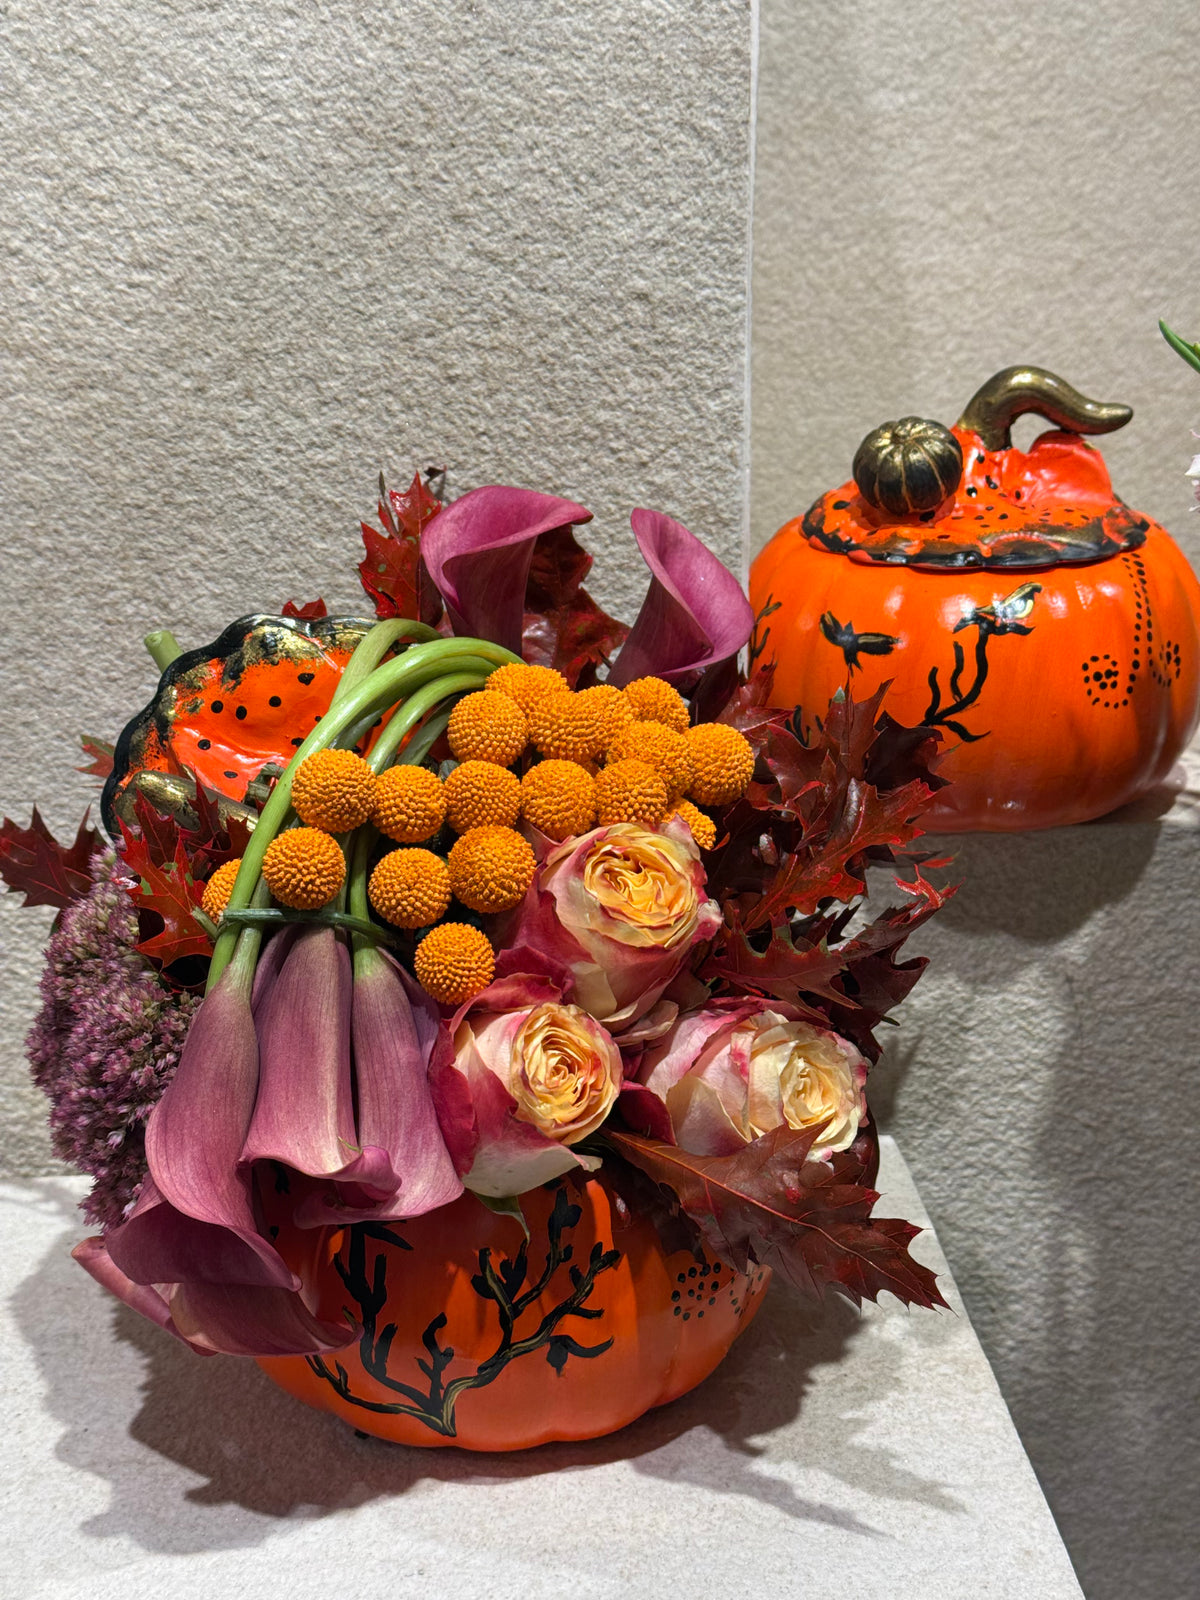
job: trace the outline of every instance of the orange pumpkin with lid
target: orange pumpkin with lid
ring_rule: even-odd
[[[1093,403],[1044,368],[1022,367],[1001,371],[977,392],[954,428],[909,417],[868,434],[854,460],[854,477],[783,527],[751,567],[751,601],[760,617],[753,648],[759,668],[774,667],[774,700],[797,705],[802,723],[851,679],[857,697],[890,680],[888,706],[899,721],[937,726],[947,739],[943,790],[925,825],[935,830],[1016,830],[1087,821],[1135,799],[1164,780],[1200,720],[1200,585],[1168,532],[1115,497],[1103,458],[1081,435],[1113,431],[1132,418],[1128,407]],[[1023,451],[1011,445],[1011,423],[1028,411],[1057,424]]]

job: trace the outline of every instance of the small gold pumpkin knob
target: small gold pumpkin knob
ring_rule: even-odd
[[[899,517],[931,513],[953,493],[962,479],[963,455],[960,444],[951,431],[935,421],[914,417],[908,417],[876,427],[862,442],[854,458],[852,474],[863,498],[873,507]]]

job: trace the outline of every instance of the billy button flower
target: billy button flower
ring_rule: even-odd
[[[491,761],[467,760],[449,773],[444,784],[448,819],[456,833],[463,834],[473,828],[489,825],[511,828],[516,824],[521,812],[521,781],[513,772]]]
[[[373,871],[368,886],[369,901],[376,912],[388,922],[401,928],[414,929],[437,922],[447,911],[451,898],[450,874],[445,861],[427,849],[408,848],[390,852],[382,858]]]
[[[543,757],[586,763],[599,755],[606,745],[609,719],[602,702],[583,693],[562,692],[544,696],[532,706],[529,716],[530,739]]]
[[[691,721],[688,704],[673,686],[659,677],[644,677],[626,685],[623,691],[624,699],[630,710],[632,719],[660,723],[679,733],[685,733]]]
[[[524,752],[530,733],[525,714],[511,697],[496,691],[486,689],[465,695],[455,706],[448,723],[447,735],[451,750],[458,761],[486,760],[507,768]]]
[[[463,834],[450,851],[448,862],[451,887],[456,898],[470,909],[483,913],[494,913],[511,909],[520,903],[534,878],[536,865],[532,848],[522,835],[508,827],[482,826]]]
[[[668,791],[662,775],[647,762],[630,758],[613,761],[600,772],[596,780],[596,816],[601,827],[617,823],[636,823],[651,829],[662,820],[668,805]]]
[[[673,809],[671,815],[679,818],[688,826],[697,845],[704,850],[712,850],[716,844],[717,831],[715,822],[690,801],[685,799],[679,801]]]
[[[326,905],[339,891],[345,878],[345,861],[341,847],[331,835],[312,827],[301,827],[279,834],[269,845],[263,858],[262,875],[275,899],[291,909],[314,910]]]
[[[522,663],[512,663],[499,668],[488,677],[485,686],[487,690],[506,694],[528,715],[534,703],[548,693],[567,692],[569,688],[566,678],[555,669]]]
[[[446,817],[447,801],[442,783],[436,774],[423,767],[410,765],[397,765],[386,770],[378,777],[371,818],[378,830],[397,843],[408,844],[424,843],[439,831]]]
[[[226,908],[241,862],[240,857],[225,863],[214,872],[206,883],[201,903],[201,910],[214,922],[218,922]]]
[[[368,764],[352,751],[341,749],[325,749],[312,754],[299,764],[294,775],[291,799],[293,807],[303,822],[332,834],[348,832],[362,825],[371,816],[377,784],[376,775]]]
[[[579,692],[578,698],[586,704],[598,707],[603,721],[604,741],[602,748],[606,748],[623,728],[634,719],[634,712],[622,691],[611,685],[605,684],[594,686]]]
[[[486,936],[478,929],[462,923],[441,923],[430,931],[417,946],[414,958],[414,973],[421,986],[434,1000],[446,1005],[460,1005],[489,986],[494,975],[495,961],[493,950]]]
[[[748,787],[754,772],[755,758],[752,747],[740,732],[724,724],[706,723],[691,728],[685,736],[694,769],[693,781],[685,787],[690,798],[702,805],[725,806],[740,798]]]
[[[620,732],[609,748],[608,757],[610,764],[630,759],[647,763],[659,773],[665,783],[669,796],[682,795],[690,791],[693,775],[693,766],[687,737],[657,722],[633,721]]]
[[[552,759],[533,765],[521,781],[521,814],[528,823],[558,843],[588,831],[596,821],[596,781],[586,769],[574,762]]]

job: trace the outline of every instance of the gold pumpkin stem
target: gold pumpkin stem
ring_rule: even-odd
[[[1082,434],[1109,433],[1127,424],[1133,416],[1132,409],[1124,405],[1100,403],[1087,398],[1056,374],[1036,366],[1012,366],[1001,371],[985,382],[970,400],[956,426],[976,432],[987,450],[999,450],[1011,447],[1011,424],[1021,415],[1032,412],[1058,426]]]

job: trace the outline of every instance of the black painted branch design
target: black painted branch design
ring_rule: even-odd
[[[368,1274],[366,1241],[372,1237],[407,1250],[412,1247],[390,1228],[364,1222],[347,1229],[346,1261],[335,1256],[336,1268],[359,1312],[354,1319],[360,1323],[359,1357],[366,1372],[384,1388],[402,1397],[393,1402],[370,1400],[354,1394],[346,1368],[334,1358],[332,1370],[323,1356],[306,1357],[310,1369],[330,1384],[345,1402],[372,1412],[413,1416],[444,1437],[456,1436],[455,1408],[463,1392],[490,1384],[511,1361],[544,1348],[549,1365],[560,1374],[569,1356],[595,1358],[612,1346],[612,1339],[588,1346],[557,1330],[565,1318],[598,1319],[604,1311],[587,1305],[598,1276],[621,1261],[621,1252],[594,1244],[585,1271],[570,1265],[572,1293],[548,1312],[527,1336],[516,1338],[516,1324],[544,1293],[559,1268],[572,1262],[573,1246],[563,1238],[581,1220],[581,1208],[568,1199],[565,1186],[559,1185],[547,1227],[548,1249],[538,1280],[524,1288],[529,1274],[528,1245],[524,1241],[515,1257],[493,1261],[489,1248],[479,1251],[479,1272],[470,1280],[477,1294],[496,1305],[501,1330],[495,1349],[470,1372],[446,1382],[444,1376],[456,1352],[438,1341],[447,1320],[444,1312],[431,1319],[421,1339],[429,1357],[415,1362],[426,1381],[423,1387],[404,1382],[388,1373],[388,1363],[397,1330],[396,1323],[378,1324],[387,1300],[387,1255],[376,1253]]]

